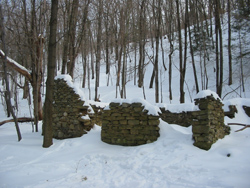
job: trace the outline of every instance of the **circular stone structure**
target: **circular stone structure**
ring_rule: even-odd
[[[159,136],[159,130],[160,130],[158,126],[160,122],[158,113],[160,112],[159,108],[153,106],[144,100],[140,99],[131,101],[125,100],[120,100],[112,101],[104,110],[102,116],[103,121],[102,122],[101,140],[106,143],[111,144],[127,146],[135,146],[153,142],[156,141]]]

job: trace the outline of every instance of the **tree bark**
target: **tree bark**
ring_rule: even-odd
[[[53,105],[53,101],[54,83],[54,79],[56,63],[56,44],[57,20],[58,4],[58,0],[52,0],[51,10],[50,27],[49,43],[48,50],[48,63],[47,68],[48,74],[46,84],[46,94],[44,107],[44,111],[43,132],[44,136],[43,143],[43,147],[47,148],[51,146],[53,143],[53,130],[52,123]]]
[[[35,126],[35,131],[38,132],[38,121],[43,119],[42,115],[43,117],[42,110],[42,106],[41,91],[42,77],[43,73],[42,68],[43,50],[43,46],[44,40],[42,36],[40,35],[38,38],[37,42],[36,40],[36,59],[34,63],[33,62],[32,78],[32,82],[31,82],[33,90],[33,96],[34,112],[34,116],[35,122],[34,120]]]
[[[229,66],[229,76],[228,85],[232,85],[233,81],[232,80],[232,59],[231,44],[231,0],[228,0],[227,4],[228,2],[228,54],[229,62],[228,60]]]
[[[98,12],[97,29],[97,41],[96,58],[96,74],[95,91],[95,101],[99,101],[98,90],[100,79],[100,68],[101,52],[101,45],[102,29],[102,21],[103,5],[102,0],[99,0],[98,7]]]
[[[155,16],[156,26],[156,55],[154,64],[155,78],[155,102],[158,103],[159,103],[159,74],[158,65],[159,49],[159,43],[160,33],[161,17],[161,0],[158,0],[157,10],[156,10],[155,14],[156,18]]]
[[[184,84],[183,65],[183,60],[182,49],[182,45],[181,28],[180,12],[179,8],[180,10],[180,4],[179,0],[176,0],[177,14],[178,33],[179,47],[179,64],[180,80],[180,103],[184,103],[185,101]]]
[[[192,61],[192,65],[194,77],[195,81],[196,91],[197,94],[199,91],[199,86],[197,76],[196,68],[195,64],[194,55],[192,41],[190,27],[189,17],[188,20],[188,31],[189,35],[190,51]]]
[[[145,0],[142,0],[140,7],[139,18],[139,57],[138,74],[139,75],[138,82],[138,87],[142,87],[144,82],[144,71],[145,53],[145,43],[146,38],[145,21]]]
[[[220,2],[216,0],[214,0],[215,12],[215,21],[216,41],[216,89],[217,93],[220,98],[222,94],[223,78],[223,47],[222,36],[222,32],[220,20]]]
[[[78,12],[79,0],[73,0],[72,5],[72,9],[70,17],[69,28],[69,61],[67,65],[67,72],[73,79],[74,75],[75,61],[77,54],[75,42],[76,42],[76,38],[77,20]]]

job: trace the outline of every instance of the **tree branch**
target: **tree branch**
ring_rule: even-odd
[[[244,131],[243,130],[245,129],[249,127],[250,127],[250,125],[246,125],[246,126],[234,132]]]
[[[12,59],[8,57],[7,56],[7,61],[6,61],[8,66],[24,76],[31,82],[32,81],[32,77],[31,74],[26,68],[19,64],[15,61]],[[5,56],[5,54],[1,49],[0,52],[0,59],[2,59],[3,60]]]
[[[12,80],[18,87],[23,89],[25,87],[17,83],[15,79],[12,74],[8,73],[7,73],[11,78]],[[4,74],[4,72],[0,72],[0,73]]]
[[[239,123],[229,123],[226,125],[237,125],[244,126],[244,127],[240,129],[235,131],[236,132],[242,131],[247,128],[250,127],[250,125],[243,124]]]
[[[34,118],[23,117],[21,118],[17,118],[17,121],[22,123],[25,122],[33,122],[34,120]],[[9,119],[11,120],[7,120],[0,122],[0,126],[1,126],[6,123],[13,122],[14,122],[14,119]]]

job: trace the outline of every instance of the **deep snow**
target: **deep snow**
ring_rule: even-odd
[[[32,133],[30,124],[26,123],[20,124],[22,132],[23,138],[19,143],[17,140],[13,123],[6,124],[0,127],[0,187],[5,188],[21,188],[25,187],[29,188],[57,188],[98,187],[109,188],[113,187],[126,188],[130,187],[153,188],[182,188],[187,187],[192,188],[215,188],[229,187],[245,188],[250,186],[249,176],[250,178],[250,128],[240,132],[234,132],[242,127],[235,125],[231,126],[231,134],[216,142],[209,151],[205,151],[193,146],[192,134],[191,127],[186,128],[171,124],[171,125],[161,121],[160,126],[160,137],[155,143],[132,147],[110,145],[102,142],[100,138],[101,127],[95,126],[88,134],[78,138],[62,140],[54,140],[54,145],[47,149],[42,148],[42,138],[41,133]],[[247,119],[246,123],[250,124],[250,119],[243,112],[241,108],[233,121],[226,117],[228,122],[233,122],[240,119]],[[249,103],[249,100],[237,99],[236,102]]]

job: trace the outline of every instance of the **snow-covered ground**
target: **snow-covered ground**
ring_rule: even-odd
[[[101,127],[95,126],[87,135],[77,138],[62,140],[54,140],[54,144],[49,149],[42,148],[43,137],[40,132],[33,134],[30,123],[26,123],[20,124],[23,139],[18,143],[14,125],[11,122],[0,127],[0,187],[3,188],[70,188],[84,187],[88,188],[95,187],[112,188],[116,187],[123,188],[135,187],[146,188],[211,188],[229,188],[233,187],[238,188],[245,188],[250,187],[250,129],[245,129],[244,131],[234,132],[243,127],[235,125],[231,126],[231,134],[216,142],[209,151],[205,151],[193,146],[192,133],[191,127],[187,128],[172,124],[168,124],[162,121],[160,122],[160,136],[156,142],[149,144],[133,147],[129,147],[110,145],[102,142],[100,138]],[[250,124],[250,118],[246,116],[242,108],[239,108],[239,112],[234,119],[225,118],[227,122],[238,122],[239,120],[243,123]],[[232,104],[250,104],[250,99],[235,99],[229,102]]]

